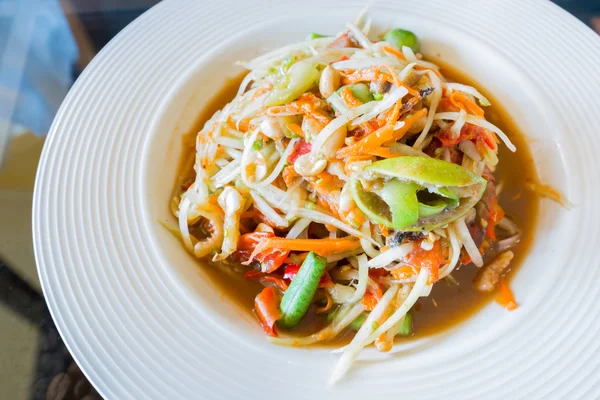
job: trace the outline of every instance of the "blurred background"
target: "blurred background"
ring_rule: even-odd
[[[95,392],[71,358],[54,325],[44,301],[37,276],[31,237],[31,207],[36,168],[45,138],[57,110],[72,84],[100,49],[125,26],[159,1],[155,0],[0,0],[0,399],[21,400],[100,399],[99,395]],[[554,0],[558,5],[564,8],[600,34],[600,0]],[[558,25],[547,29],[561,29]]]

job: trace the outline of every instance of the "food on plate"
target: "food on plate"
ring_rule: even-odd
[[[430,295],[434,285],[453,285],[456,269],[480,269],[473,284],[478,291],[498,293],[498,301],[510,310],[518,306],[504,277],[514,257],[513,250],[523,236],[520,228],[497,200],[502,188],[495,176],[500,146],[517,151],[507,134],[485,117],[491,102],[475,87],[451,81],[439,66],[422,58],[420,41],[414,33],[400,28],[371,34],[370,22],[347,25],[347,29],[333,37],[313,33],[304,41],[277,49],[243,64],[248,70],[234,98],[208,120],[195,139],[194,172],[179,188],[170,206],[178,219],[180,239],[191,253],[242,274],[251,283],[259,282],[263,287],[254,294],[254,315],[273,343],[304,346],[351,335],[331,381],[341,378],[363,348],[373,343],[379,351],[391,351],[396,337],[411,336],[418,300]]]

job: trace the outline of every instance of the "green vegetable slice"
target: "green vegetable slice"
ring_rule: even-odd
[[[268,106],[275,106],[285,104],[294,100],[309,89],[315,82],[318,79],[319,75],[316,65],[308,62],[299,61],[291,65],[284,79],[287,83],[284,87],[273,90],[267,99],[265,105]]]
[[[445,198],[450,208],[454,208],[459,205],[460,201],[459,196],[448,188],[438,187],[429,188],[430,191],[439,195]]]
[[[367,318],[368,315],[366,314],[361,314],[349,325],[351,329],[356,330],[358,331],[362,326]]]
[[[412,32],[407,30],[396,28],[386,33],[383,39],[393,45],[399,49],[402,49],[403,45],[409,47],[416,53],[420,51],[420,43],[416,35]]]
[[[385,184],[383,188],[380,192],[381,197],[389,207],[391,215],[391,221],[394,228],[399,229],[413,224],[417,222],[419,218],[419,203],[417,199],[417,191],[420,187],[414,183],[404,182],[394,179]]]
[[[372,192],[366,192],[357,178],[351,178],[351,193],[358,207],[373,221],[379,224],[398,229],[414,224],[419,219],[419,205],[416,194],[420,186],[410,183],[406,183],[395,179],[385,184],[379,195]]]
[[[351,194],[358,207],[374,222],[395,229],[405,231],[418,231],[431,230],[449,223],[461,217],[479,201],[483,194],[487,183],[484,179],[455,164],[427,157],[402,156],[375,162],[364,169],[367,177],[381,177],[389,179],[377,193],[365,191],[358,177],[351,178]],[[429,192],[429,197],[434,194],[440,197],[420,204],[416,193],[421,190]]]
[[[280,304],[281,317],[277,322],[280,327],[287,329],[294,328],[302,319],[306,313],[313,299],[326,266],[326,258],[321,257],[312,252],[310,252],[302,264],[287,290],[285,292]]]
[[[360,182],[356,177],[351,177],[350,184],[351,194],[357,205],[370,220],[378,224],[382,224],[386,226],[392,226],[391,217],[389,211],[389,206],[378,196],[376,194],[365,191]]]
[[[397,178],[404,180],[409,180],[426,187],[430,186],[447,187],[465,187],[485,182],[485,180],[479,176],[456,164],[445,161],[427,157],[409,156],[391,158],[375,162],[365,168],[365,172],[373,172],[379,175]]]
[[[407,336],[411,334],[412,328],[412,318],[410,313],[407,313],[405,316],[403,321],[398,331],[398,334],[403,336]]]
[[[374,97],[371,92],[369,88],[366,84],[362,83],[359,83],[351,86],[351,94],[364,104],[374,100]]]
[[[432,204],[428,204],[419,202],[418,207],[418,213],[420,217],[427,217],[438,214],[443,211],[448,206],[446,202],[442,200],[439,200]]]

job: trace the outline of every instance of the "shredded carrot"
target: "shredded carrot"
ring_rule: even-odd
[[[391,125],[393,129],[393,127],[399,118],[401,107],[402,109],[402,103],[400,99],[395,105],[393,109],[389,115],[387,117],[387,125]]]
[[[511,290],[505,280],[503,276],[500,279],[498,290],[499,291],[496,300],[498,303],[509,310],[513,310],[517,308],[518,305]]]
[[[386,64],[383,64],[384,67],[388,69],[389,73],[392,75],[393,83],[398,87],[402,86],[403,87],[407,89],[408,93],[415,97],[421,98],[420,97],[420,93],[419,91],[408,86],[403,83],[399,78],[394,69]]]
[[[227,120],[227,123],[231,129],[238,130],[238,127],[241,132],[246,132],[248,131],[250,127],[249,123],[250,119],[249,118],[245,118],[240,121],[236,124],[235,122],[230,119]]]
[[[344,147],[336,152],[336,158],[343,159],[351,156],[360,155],[373,148],[380,147],[384,143],[389,140],[390,135],[393,131],[393,125],[387,124],[350,146]]]
[[[319,239],[291,239],[275,237],[269,238],[263,238],[253,251],[257,254],[268,249],[282,249],[294,251],[312,251],[324,257],[336,254],[343,253],[357,249],[361,246],[359,238],[348,236],[343,238],[329,239],[331,238]]]
[[[339,150],[336,154],[336,158],[346,158],[355,155],[359,155],[382,146],[384,143],[401,139],[412,125],[427,114],[427,109],[423,108],[404,120],[405,124],[401,129],[394,131],[393,127],[393,123],[388,123],[381,128],[365,137],[358,142],[350,146],[347,146]],[[391,119],[393,122],[393,115]]]
[[[346,214],[341,216],[341,220],[349,225],[350,225],[356,228],[360,227],[365,221],[366,223],[366,218],[362,211],[356,207]]]
[[[335,210],[331,209],[331,208],[329,204],[323,197],[319,196],[317,199],[317,204],[323,208],[327,210],[329,210],[333,212]]]
[[[394,84],[399,87],[400,85],[401,87],[402,83],[399,78],[394,69],[395,68],[393,68],[386,64],[382,64],[388,71],[392,77],[393,81]]]
[[[380,78],[388,82],[393,83],[392,78],[386,75],[381,73],[378,67],[370,67],[372,68],[358,70],[348,75],[343,76],[342,80],[342,84],[346,85],[363,81],[378,81]]]
[[[420,92],[417,90],[404,84],[405,83],[400,82],[401,86],[402,86],[407,89],[408,93],[414,97],[420,99]]]
[[[291,131],[291,132],[299,136],[304,137],[305,137],[304,133],[302,129],[298,124],[294,123],[290,123],[285,126]]]
[[[382,225],[384,224],[379,224],[379,228],[383,236],[389,236],[389,231],[387,227],[388,226]],[[385,251],[382,247],[381,251]],[[385,246],[383,247],[388,247],[389,249],[389,246]]]
[[[363,104],[352,94],[350,86],[347,86],[339,92],[341,97],[348,107],[352,107],[353,108]]]
[[[456,107],[464,109],[477,116],[482,117],[484,116],[484,110],[471,100],[464,94],[455,90],[449,98],[452,104]]]
[[[350,136],[353,140],[357,140],[371,133],[385,125],[385,120],[374,119],[360,124],[357,128],[353,129],[351,133],[354,136]]]
[[[434,72],[439,78],[442,78],[442,74],[438,71],[434,69],[420,65],[416,64],[413,68],[419,70],[425,70]]]
[[[331,173],[327,172],[323,172],[317,175],[318,180],[316,184],[319,187],[323,187],[328,184],[334,180],[334,176]]]
[[[400,59],[402,60],[406,60],[406,59],[403,53],[400,51],[396,49],[386,45],[382,46],[381,45],[381,49],[389,53],[394,55]]]
[[[329,190],[325,189],[319,185],[313,184],[312,186],[316,191],[319,195],[318,200],[318,204],[325,209],[329,210],[333,214],[335,218],[342,220],[343,222],[347,222],[343,216],[340,211],[339,205],[337,201],[331,194]]]
[[[320,100],[312,93],[306,93],[301,95],[299,99],[286,105],[270,107],[268,112],[273,115],[284,114],[294,114],[299,115],[301,114],[313,119],[324,125],[330,122],[330,118],[318,111]]]

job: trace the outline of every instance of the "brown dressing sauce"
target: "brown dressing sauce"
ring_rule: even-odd
[[[486,118],[505,132],[517,148],[517,152],[512,153],[501,143],[498,157],[500,161],[495,174],[497,184],[502,183],[503,189],[498,202],[505,211],[518,225],[522,230],[522,238],[519,244],[512,249],[515,254],[508,280],[518,270],[533,240],[534,228],[537,218],[539,198],[526,188],[526,182],[538,182],[532,156],[529,151],[526,139],[509,115],[489,93],[466,75],[437,60],[432,61],[441,66],[443,75],[452,81],[474,86],[491,101],[492,106],[484,108]],[[419,338],[441,332],[455,326],[468,318],[493,300],[494,294],[482,294],[474,289],[472,281],[479,269],[470,264],[451,273],[459,285],[452,285],[442,281],[435,284],[429,297],[420,299],[413,309],[413,338]],[[262,290],[262,284],[242,278],[244,269],[240,266],[217,264],[205,269],[213,284],[222,290],[224,301],[233,302],[248,312],[252,310],[255,296]],[[244,76],[228,79],[221,91],[213,96],[199,114],[193,130],[183,138],[184,147],[179,176],[189,176],[193,174],[192,166],[193,160],[195,137],[208,119],[234,97]],[[295,335],[302,336],[313,332],[326,324],[325,318],[309,311],[308,315],[295,330]],[[348,333],[334,342],[337,344],[350,340],[353,333]],[[519,293],[515,298],[519,303]]]
[[[533,159],[528,147],[527,140],[506,110],[502,108],[497,100],[479,84],[463,73],[438,60],[431,60],[441,67],[441,72],[448,80],[476,87],[493,105],[484,108],[486,119],[497,126],[507,134],[518,150],[514,154],[501,143],[498,156],[500,160],[495,173],[496,184],[502,183],[503,187],[498,202],[505,211],[517,224],[522,231],[521,242],[512,249],[515,255],[511,265],[511,270],[507,277],[509,281],[521,265],[532,243],[539,205],[539,197],[526,188],[526,182],[538,182]],[[420,299],[413,310],[414,337],[421,337],[441,332],[462,322],[480,310],[494,298],[495,294],[486,294],[478,292],[473,286],[472,281],[479,269],[472,264],[453,271],[452,275],[458,283],[458,287],[442,282],[435,284],[429,297]],[[517,304],[520,298],[516,292]]]

